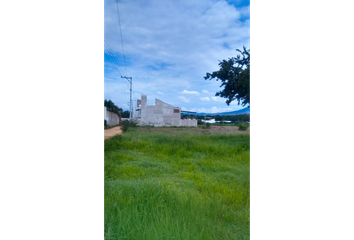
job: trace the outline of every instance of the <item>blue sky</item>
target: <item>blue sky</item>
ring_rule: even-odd
[[[202,112],[221,112],[238,110],[244,108],[235,101],[228,106],[224,98],[216,97],[215,93],[221,90],[219,81],[204,80],[205,73],[219,70],[218,61],[237,55],[236,49],[240,49],[244,46],[250,49],[250,12],[249,1],[229,0],[178,0],[141,0],[137,1],[119,0],[119,14],[124,46],[125,59],[124,60],[118,17],[116,0],[105,0],[104,39],[119,65],[119,70],[105,52],[104,98],[112,100],[118,106],[128,111],[129,93],[129,83],[120,75],[133,77],[133,104],[136,105],[136,99],[141,97],[144,92],[147,96],[148,104],[153,105],[156,98],[183,110]]]

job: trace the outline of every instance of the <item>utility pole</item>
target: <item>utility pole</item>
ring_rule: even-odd
[[[132,118],[132,77],[121,76],[121,78],[123,78],[127,79],[127,80],[130,84],[130,115],[129,119],[131,122]]]

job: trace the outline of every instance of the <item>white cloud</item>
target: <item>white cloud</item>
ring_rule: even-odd
[[[202,89],[202,93],[204,93],[210,95],[215,95],[215,92],[212,92],[204,89],[203,91]],[[215,88],[215,90],[218,90],[218,88]],[[210,81],[209,83],[211,83]],[[212,87],[211,89],[213,89]]]
[[[180,93],[184,94],[197,95],[199,95],[199,92],[195,91],[190,91],[184,90]]]
[[[104,38],[110,49],[114,54],[119,66],[119,73],[116,66],[111,63],[109,58],[105,58],[105,99],[116,99],[115,103],[121,107],[129,101],[129,83],[119,76],[133,76],[133,97],[140,97],[142,93],[146,94],[149,101],[153,101],[154,97],[161,95],[168,96],[167,103],[178,106],[183,101],[186,108],[209,108],[208,104],[212,103],[219,108],[226,106],[225,99],[211,98],[220,88],[220,83],[213,80],[207,81],[203,78],[207,72],[217,71],[219,60],[227,59],[237,55],[236,49],[240,49],[244,46],[249,47],[249,7],[237,7],[238,1],[212,0],[195,0],[163,1],[159,0],[139,1],[119,1],[120,19],[124,45],[125,59],[123,57],[119,26],[117,15],[117,5],[115,0],[104,0]],[[209,97],[210,102],[197,99],[202,94]],[[187,96],[181,99],[181,95]],[[194,89],[190,91],[185,89]]]
[[[200,113],[218,113],[225,112],[234,111],[234,109],[229,107],[223,108],[218,107],[214,106],[210,108],[197,108],[185,109],[183,110],[190,111],[194,111]]]
[[[225,107],[227,108],[221,108],[213,106],[211,109],[208,109],[210,113],[217,113],[224,112],[233,111],[233,109],[231,108]]]
[[[248,17],[249,19],[250,13],[250,6],[244,6],[246,7],[242,7],[240,10],[239,8],[241,16],[242,17],[246,17],[246,18]]]
[[[215,97],[211,97],[212,100],[216,102],[223,103],[225,103],[226,99],[225,98]]]
[[[189,103],[190,101],[191,100],[183,96],[180,96],[177,98],[181,99],[182,102]]]
[[[201,100],[202,101],[210,101],[209,97],[204,97],[200,98]]]

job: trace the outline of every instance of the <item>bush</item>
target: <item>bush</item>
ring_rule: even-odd
[[[104,121],[104,125],[106,128],[107,124],[107,121],[105,119]]]
[[[128,130],[129,126],[129,121],[127,120],[126,120],[122,121],[122,123],[121,128],[123,132],[126,132]]]
[[[250,126],[246,123],[244,122],[240,122],[235,125],[238,126],[239,130],[242,131],[246,131],[249,127]]]
[[[137,127],[138,123],[138,120],[136,119],[132,119],[130,122],[130,127]]]
[[[133,121],[125,120],[122,122],[121,128],[123,132],[125,132],[131,127],[135,127],[137,126],[137,122],[132,120]]]
[[[201,128],[205,129],[209,129],[211,125],[210,123],[203,123],[201,126]]]

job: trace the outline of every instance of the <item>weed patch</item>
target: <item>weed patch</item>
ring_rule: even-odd
[[[249,239],[249,208],[250,204],[249,177],[250,146],[248,134],[221,135],[217,134],[205,134],[194,129],[174,128],[130,128],[123,136],[116,136],[105,141],[104,170],[105,174],[104,231],[105,239],[204,239]]]

